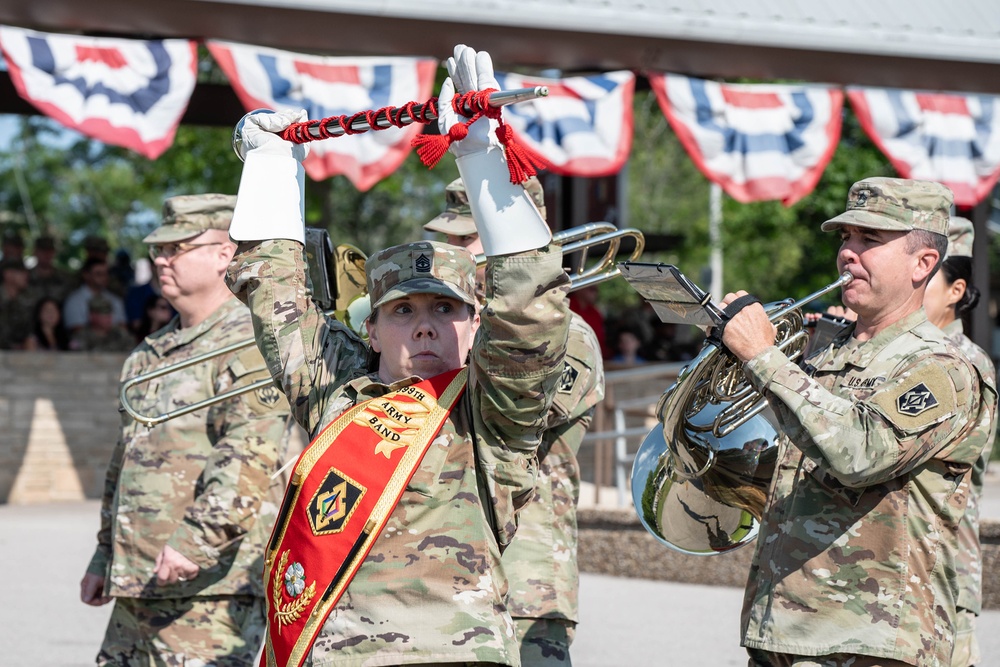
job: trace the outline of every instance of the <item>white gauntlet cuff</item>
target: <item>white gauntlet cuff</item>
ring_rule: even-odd
[[[290,156],[271,154],[252,150],[247,153],[243,168],[232,222],[229,230],[231,238],[237,241],[254,241],[276,239],[294,240],[304,244],[304,171],[302,163]]]
[[[510,176],[501,146],[494,146],[485,151],[470,154],[457,158],[456,162],[467,192],[474,219],[486,256],[495,256],[511,254],[544,247],[552,240],[551,232],[523,186],[510,183]]]

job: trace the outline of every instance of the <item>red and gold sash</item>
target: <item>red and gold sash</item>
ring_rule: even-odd
[[[425,453],[466,386],[467,369],[458,369],[361,403],[341,415],[314,439],[299,458],[266,554],[264,583],[267,606],[267,636],[261,667],[300,667],[322,626],[371,549]]]

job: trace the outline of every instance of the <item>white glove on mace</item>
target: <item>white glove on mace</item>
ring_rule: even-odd
[[[261,110],[244,116],[238,129],[238,137],[234,143],[244,158],[244,162],[230,234],[235,241],[255,241],[273,239],[294,240],[304,244],[304,171],[302,161],[308,153],[308,145],[292,143],[283,139],[277,134],[293,123],[307,121],[306,110],[272,112]]]
[[[551,232],[529,196],[520,184],[511,184],[503,147],[495,135],[497,122],[482,116],[469,127],[469,134],[465,139],[452,143],[449,149],[456,157],[460,174],[465,185],[476,226],[487,256],[506,255],[543,247],[551,241]],[[456,91],[460,94],[487,89],[500,89],[494,74],[492,60],[487,52],[478,52],[464,45],[458,45],[446,64],[450,76],[443,83],[439,96],[439,131],[446,135],[452,126],[466,121],[452,110],[451,101]]]

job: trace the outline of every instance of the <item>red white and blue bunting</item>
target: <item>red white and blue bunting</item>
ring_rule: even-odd
[[[189,40],[133,40],[44,33],[0,25],[0,46],[16,91],[42,113],[87,136],[156,159],[172,142],[197,81],[197,43]],[[812,192],[839,141],[844,90],[816,85],[725,84],[673,74],[646,73],[666,118],[700,171],[738,201],[780,200],[788,206]],[[939,181],[952,189],[958,206],[972,206],[983,200],[1000,179],[1000,96],[952,94],[851,87],[846,92],[864,129],[903,177]],[[330,58],[211,40],[206,44],[246,108],[305,108],[311,120],[430,100],[438,62],[430,58]],[[635,75],[627,70],[559,79],[496,73],[503,90],[548,85],[549,97],[506,107],[503,115],[522,146],[546,169],[565,176],[590,177],[613,175],[622,168],[631,150]],[[395,171],[412,149],[410,140],[421,131],[420,124],[314,142],[304,167],[316,181],[342,173],[362,192]]]
[[[747,85],[725,84],[673,74],[649,73],[648,77],[662,110],[687,151],[704,175],[738,201],[780,200],[787,206],[812,192],[836,148],[840,135],[843,94],[839,89],[822,86],[757,84]]]
[[[159,40],[147,41],[44,33],[0,25],[0,43],[12,80],[20,96],[44,114],[77,131],[108,144],[129,148],[151,159],[156,158],[171,145],[196,83],[196,42],[185,40]]]
[[[518,142],[546,169],[561,175],[591,177],[612,175],[620,171],[630,152],[633,133],[633,117],[632,104],[635,80],[634,73],[627,71],[616,71],[597,75],[553,79],[498,72],[496,76],[502,90],[548,86],[549,92],[547,97],[504,107],[504,119],[513,129]]]
[[[314,56],[234,43],[210,41],[207,46],[229,80],[247,111],[260,108],[281,109],[306,109],[309,119],[319,119],[371,110],[391,105],[401,106],[410,101],[424,101],[430,97],[438,62],[428,58],[341,58]],[[411,151],[410,140],[422,130],[420,125],[413,125],[315,142],[310,145],[310,154],[304,163],[307,174],[314,180],[321,180],[343,173],[360,191],[365,191],[397,169]]]
[[[1000,177],[1000,96],[929,93],[891,89],[851,87],[846,90],[852,107],[866,133],[888,158],[902,177],[941,182],[953,191],[956,205],[972,207],[987,196]]]

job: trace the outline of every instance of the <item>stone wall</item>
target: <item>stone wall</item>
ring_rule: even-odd
[[[0,352],[0,502],[24,504],[100,497],[106,467],[117,436],[119,421],[117,393],[120,371],[125,358],[123,354],[27,352]]]

